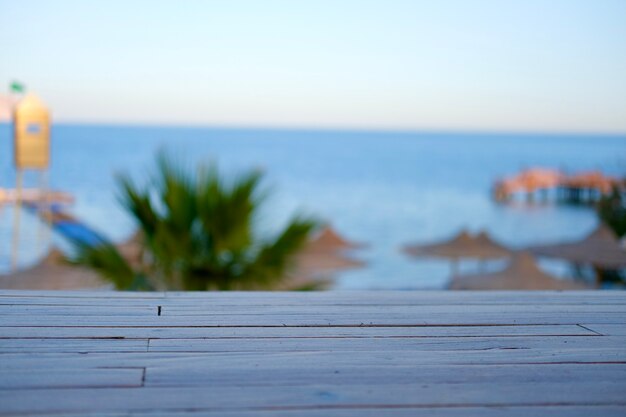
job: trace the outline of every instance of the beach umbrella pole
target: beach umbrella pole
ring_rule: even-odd
[[[20,214],[22,202],[22,195],[23,171],[20,169],[18,169],[16,175],[16,193],[16,201],[14,207],[13,237],[12,242],[12,255],[11,268],[14,272],[17,268],[19,251]]]
[[[38,230],[37,249],[39,254],[43,245],[44,248],[49,239],[51,223],[51,214],[49,208],[50,206],[48,198],[48,176],[46,170],[40,170],[39,181],[40,198],[38,204],[38,209],[43,217],[43,222],[40,222]]]
[[[454,276],[458,275],[458,260],[457,258],[453,258],[451,264],[451,270],[452,276]]]

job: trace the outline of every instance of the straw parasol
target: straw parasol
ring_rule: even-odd
[[[363,247],[363,244],[349,241],[343,237],[330,226],[325,226],[307,245],[308,250],[332,251],[352,249]]]
[[[614,233],[602,223],[597,229],[590,234],[584,239],[578,242],[541,246],[530,247],[528,250],[536,256],[562,259],[579,264],[590,264],[596,268],[605,269],[618,269],[626,267],[626,250],[623,249]]]
[[[418,257],[434,257],[451,258],[472,257],[474,245],[474,238],[464,229],[449,239],[429,244],[420,244],[408,245],[403,248],[404,252],[410,255]]]
[[[118,251],[122,257],[128,261],[130,265],[135,266],[140,266],[143,256],[144,237],[143,233],[139,230],[137,230],[128,238],[124,241],[120,243],[115,245]]]
[[[362,267],[364,263],[360,261],[353,260],[343,254],[344,251],[361,247],[364,245],[352,242],[344,238],[328,225],[320,231],[318,235],[308,242],[297,256],[297,264],[299,269],[329,271],[348,268]]]
[[[110,288],[106,282],[101,279],[97,273],[87,268],[65,264],[65,257],[61,251],[53,247],[42,261],[33,267],[4,276],[0,276],[0,288],[7,289],[55,290],[64,290]]]
[[[429,257],[448,258],[453,260],[452,267],[453,273],[456,271],[457,261],[462,258],[474,258],[483,261],[487,259],[496,259],[509,257],[510,253],[508,249],[492,240],[487,233],[483,231],[476,236],[471,235],[464,229],[450,239],[430,244],[418,244],[405,246],[403,250],[406,254],[416,257]]]
[[[537,266],[533,257],[529,252],[519,252],[514,255],[510,263],[503,271],[495,273],[477,274],[458,276],[453,278],[449,288],[455,290],[570,290],[583,289],[587,288],[583,283],[557,279],[544,272]]]
[[[511,251],[507,248],[494,240],[486,231],[482,230],[474,237],[475,244],[476,248],[475,249],[479,256],[475,256],[483,260],[485,259],[506,258],[511,255]]]
[[[327,225],[320,233],[305,245],[305,246],[295,258],[295,270],[292,275],[300,279],[303,277],[308,280],[333,273],[340,270],[358,268],[365,266],[365,262],[348,257],[343,252],[347,250],[362,247],[363,245],[349,241],[338,234],[335,230]]]
[[[301,272],[316,273],[325,273],[345,269],[360,268],[365,266],[365,262],[349,258],[339,253],[327,252],[329,253],[315,252],[311,252],[306,250],[306,249],[296,256],[296,269]]]

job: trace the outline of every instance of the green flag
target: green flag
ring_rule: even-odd
[[[25,92],[25,86],[21,83],[17,81],[13,81],[10,85],[10,89],[12,93],[18,93],[20,94]]]

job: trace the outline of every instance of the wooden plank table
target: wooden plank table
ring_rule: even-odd
[[[626,416],[626,292],[418,292],[228,293],[147,293],[0,291],[0,415],[75,416],[227,416],[436,416]]]

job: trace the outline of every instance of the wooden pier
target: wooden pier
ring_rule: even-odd
[[[32,205],[46,204],[47,205],[68,205],[74,203],[74,197],[70,193],[59,191],[52,191],[44,192],[38,189],[24,189],[19,192],[15,189],[8,189],[0,188],[0,205],[9,204],[15,204],[19,201],[20,203]]]
[[[583,172],[578,174],[568,175],[556,170],[537,168],[522,171],[516,175],[498,180],[493,187],[493,196],[496,201],[507,202],[519,197],[528,202],[543,202],[572,203],[576,204],[597,202],[605,195],[610,194],[615,187],[623,189],[625,185],[623,180],[605,175],[598,171]]]
[[[145,293],[4,291],[0,293],[0,415],[143,417],[242,416],[437,416],[626,416],[626,292],[369,292],[281,293]]]

